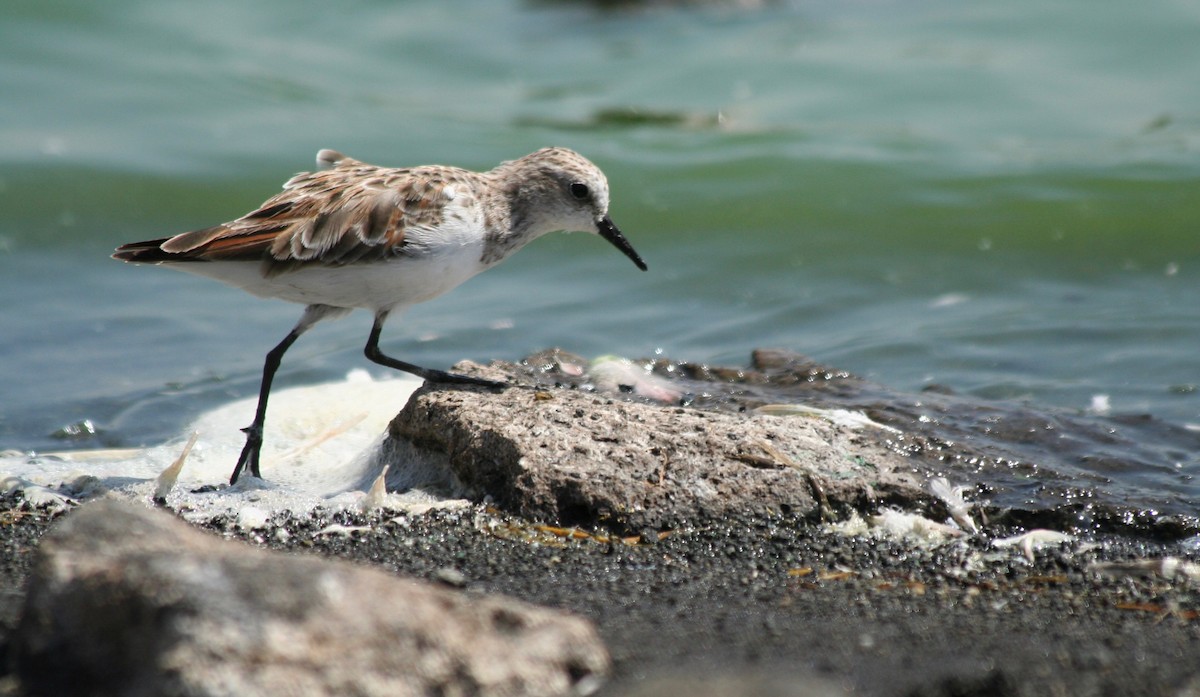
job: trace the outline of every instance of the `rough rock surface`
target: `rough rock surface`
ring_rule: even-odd
[[[134,505],[99,501],[72,514],[45,537],[30,581],[23,614],[10,646],[24,688],[34,694],[217,695],[559,695],[592,689],[609,667],[608,655],[588,621],[499,596],[479,597],[338,562],[268,552],[201,533],[170,516]]]
[[[442,478],[457,483],[478,498],[490,497],[498,506],[518,515],[565,524],[605,525],[616,530],[638,532],[718,521],[733,511],[768,516],[784,513],[817,514],[826,506],[865,507],[895,498],[908,502],[925,497],[911,461],[883,444],[882,432],[870,426],[855,429],[810,416],[777,416],[710,411],[625,400],[582,390],[531,387],[527,376],[514,376],[513,366],[461,363],[455,369],[471,374],[518,381],[524,385],[501,391],[428,384],[416,392],[390,426],[391,448],[410,457],[414,450],[423,460],[415,466],[424,473],[440,465],[446,473]]]

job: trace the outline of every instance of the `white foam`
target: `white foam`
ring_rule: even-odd
[[[375,380],[364,371],[353,371],[344,381],[280,390],[271,394],[261,459],[262,480],[244,474],[235,486],[199,493],[193,490],[225,484],[245,442],[241,429],[252,420],[257,399],[248,398],[211,410],[186,428],[177,440],[144,449],[77,451],[0,457],[0,479],[10,494],[16,489],[44,499],[48,492],[78,500],[106,494],[149,501],[164,490],[160,475],[181,457],[190,434],[199,434],[166,497],[169,506],[194,519],[251,509],[255,520],[278,511],[305,512],[317,506],[342,507],[357,506],[384,467],[379,447],[389,424],[421,382],[409,377]],[[438,499],[420,491],[402,496],[386,495],[387,508],[403,508],[409,503],[426,506]],[[405,473],[393,460],[391,480],[404,481]],[[417,470],[428,465],[413,463]]]

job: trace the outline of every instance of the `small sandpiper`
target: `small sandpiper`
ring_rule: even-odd
[[[608,183],[600,168],[570,149],[545,148],[482,173],[441,165],[394,169],[369,165],[332,150],[321,150],[316,158],[323,171],[299,173],[284,184],[283,190],[250,213],[230,222],[165,238],[121,245],[112,256],[122,261],[160,264],[223,281],[261,297],[277,298],[306,305],[305,312],[289,334],[266,355],[254,422],[244,430],[248,438],[229,480],[233,485],[245,469],[260,478],[260,455],[267,401],[274,376],[287,349],[319,320],[341,316],[358,307],[374,311],[374,322],[364,350],[369,360],[435,382],[502,388],[504,383],[424,368],[385,355],[377,345],[387,316],[440,295],[501,261],[537,237],[557,230],[598,233],[645,271],[645,263],[610,219]]]

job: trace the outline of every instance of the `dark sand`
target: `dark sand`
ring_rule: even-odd
[[[565,537],[476,508],[411,516],[337,514],[283,523],[250,537],[251,543],[291,552],[341,558],[403,574],[461,585],[471,593],[501,593],[578,613],[595,621],[614,658],[614,673],[599,695],[630,695],[657,679],[652,694],[825,695],[830,687],[861,695],[1200,695],[1200,600],[1195,583],[1159,578],[1106,577],[1088,570],[1089,563],[1180,554],[1174,547],[1115,538],[1072,543],[1042,550],[1031,565],[1018,549],[995,550],[983,539],[925,549],[897,542],[845,537],[803,520],[733,520],[707,529],[674,531],[654,543]],[[0,512],[0,631],[6,640],[19,618],[24,582],[49,517],[9,508]],[[313,535],[332,522],[371,527],[363,533]],[[24,694],[8,674],[7,659],[3,694]]]

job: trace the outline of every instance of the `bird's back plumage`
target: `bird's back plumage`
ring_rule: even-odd
[[[161,263],[258,261],[265,276],[278,275],[308,263],[338,266],[364,261],[379,261],[421,251],[420,231],[428,232],[447,224],[446,216],[481,203],[470,199],[481,175],[461,169],[435,166],[395,169],[369,165],[331,151],[321,151],[322,160],[333,163],[331,170],[298,173],[284,185],[283,191],[264,202],[259,208],[230,222],[161,239],[128,244],[118,248],[113,257],[127,261]]]

